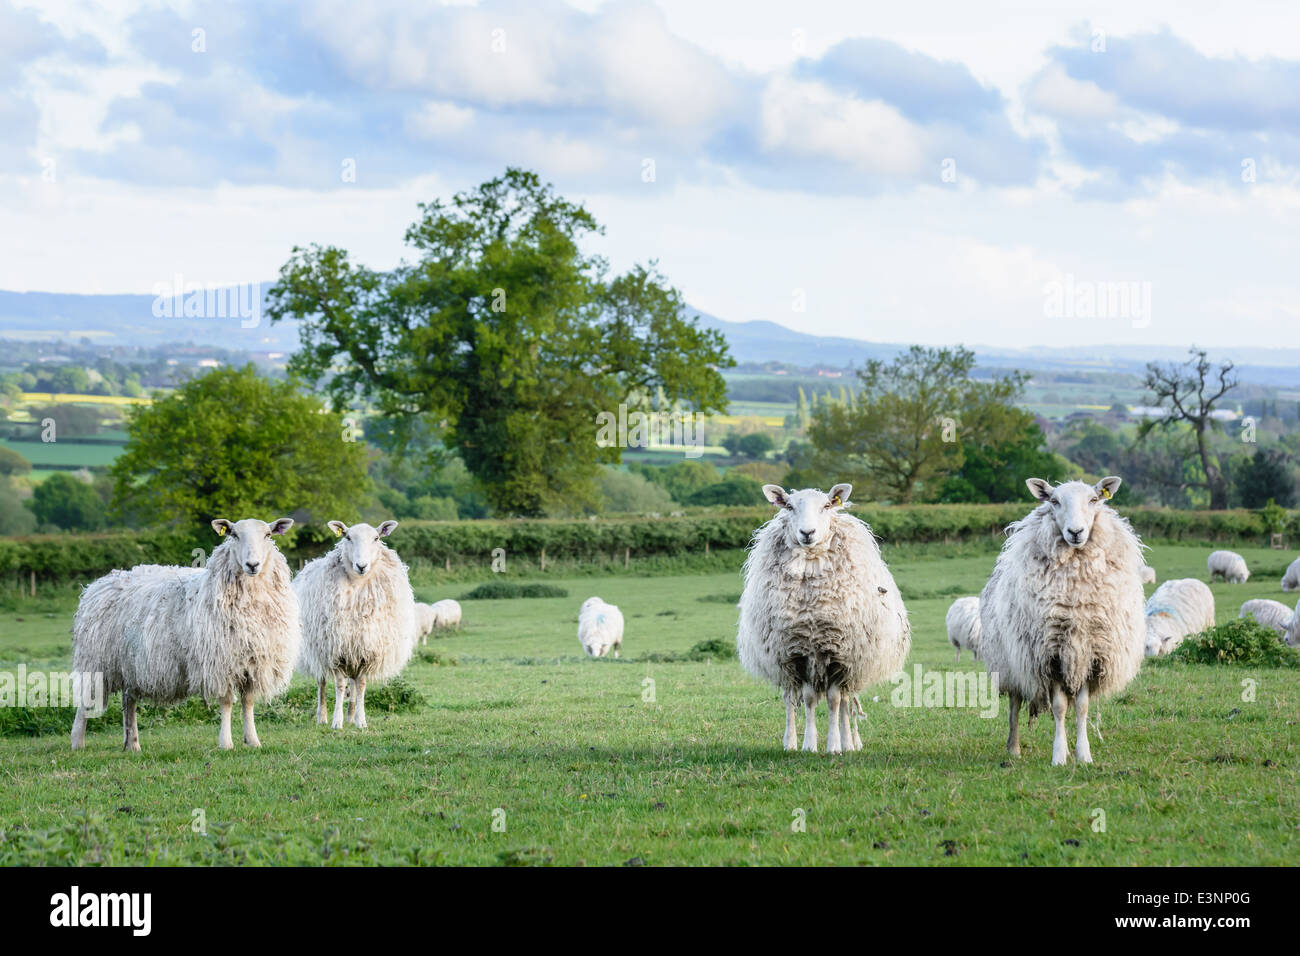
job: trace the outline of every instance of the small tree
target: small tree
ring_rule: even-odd
[[[40,526],[51,525],[64,530],[91,531],[102,529],[106,523],[106,510],[102,499],[90,484],[66,473],[56,473],[35,487],[32,500],[32,510]]]
[[[353,440],[356,432],[293,381],[274,382],[261,378],[251,363],[242,369],[222,368],[186,382],[173,393],[131,413],[127,426],[129,438],[124,450],[111,467],[114,484],[114,505],[122,512],[133,512],[151,522],[178,521],[199,524],[221,515],[233,519],[297,514],[303,520],[353,519],[368,488],[365,445]]]
[[[0,476],[11,476],[28,474],[32,469],[32,465],[24,456],[8,448],[0,447]]]
[[[774,442],[770,435],[760,432],[742,436],[737,443],[737,451],[745,457],[753,459],[761,459],[774,449]]]
[[[1153,396],[1147,403],[1166,410],[1166,414],[1158,418],[1145,420],[1139,427],[1138,440],[1143,440],[1155,429],[1186,423],[1194,433],[1199,461],[1205,477],[1203,482],[1192,485],[1207,488],[1210,494],[1210,507],[1215,510],[1228,508],[1228,485],[1217,464],[1211,457],[1206,433],[1217,402],[1239,384],[1231,361],[1224,362],[1215,370],[1208,359],[1206,350],[1189,349],[1189,359],[1181,364],[1162,365],[1149,362],[1144,385]]]

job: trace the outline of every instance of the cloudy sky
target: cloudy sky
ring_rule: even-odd
[[[1202,3],[930,3],[487,0],[478,4],[332,0],[166,3],[0,2],[0,289],[150,293],[159,282],[237,282],[273,278],[294,244],[335,243],[377,269],[396,263],[417,202],[472,186],[514,164],[533,168],[595,213],[608,230],[595,247],[618,268],[654,258],[695,307],[732,320],[768,319],[808,332],[876,340],[1003,345],[1130,343],[1249,345],[1300,341],[1300,6],[1278,2]]]

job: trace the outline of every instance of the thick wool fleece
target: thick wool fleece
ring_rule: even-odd
[[[902,598],[867,524],[843,512],[835,515],[825,546],[806,549],[791,546],[787,539],[784,510],[756,531],[743,571],[744,587],[739,606],[738,652],[746,671],[788,692],[798,692],[807,682],[821,695],[832,685],[853,694],[900,671],[910,650],[910,625]]]
[[[395,552],[381,544],[372,567],[363,577],[349,575],[338,547],[307,564],[292,582],[301,606],[303,637],[298,669],[317,680],[343,676],[353,679],[364,677],[369,681],[382,681],[399,674],[411,658],[417,637],[416,609],[407,569]]]
[[[1127,521],[1107,506],[1100,507],[1087,543],[1077,550],[1065,544],[1048,505],[1041,505],[1022,520],[1012,524],[992,574],[981,595],[981,655],[990,674],[998,673],[1001,692],[1016,691],[1029,703],[1031,716],[1047,708],[1051,682],[1060,682],[1071,695],[1087,681],[1090,697],[1122,690],[1137,673],[1144,655],[1145,621],[1140,569],[1143,563],[1140,541]]]
[[[1187,635],[1198,633],[1215,624],[1215,606],[1212,591],[1203,581],[1192,578],[1166,580],[1149,598],[1145,608],[1148,652],[1167,653],[1176,648]]]
[[[255,700],[274,697],[288,688],[300,643],[299,611],[286,561],[279,551],[271,548],[262,571],[253,577],[243,572],[228,541],[215,548],[205,568],[141,565],[126,571],[114,571],[92,583],[84,591],[74,619],[73,669],[77,672],[102,672],[107,693],[126,688],[134,697],[164,703],[195,695],[219,699],[228,694],[249,696]]]

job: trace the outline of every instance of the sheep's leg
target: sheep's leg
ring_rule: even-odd
[[[1009,691],[1009,733],[1007,743],[1007,748],[1009,755],[1018,757],[1021,753],[1018,730],[1018,726],[1022,702],[1021,695],[1015,691]]]
[[[336,730],[344,728],[344,703],[347,696],[346,691],[348,679],[341,675],[335,675],[335,704],[331,728]]]
[[[852,732],[853,746],[855,751],[861,751],[863,747],[859,731],[859,721],[864,712],[859,698],[854,694],[853,701]]]
[[[224,750],[233,750],[233,740],[231,730],[231,718],[234,699],[234,693],[228,690],[220,699],[221,720],[219,733],[218,748]]]
[[[318,697],[316,713],[316,724],[323,724],[327,722],[326,689],[326,682],[324,678],[318,679]]]
[[[1065,725],[1065,715],[1068,708],[1068,698],[1063,686],[1058,683],[1053,683],[1050,691],[1052,711],[1055,723],[1052,764],[1054,766],[1066,764],[1068,759],[1068,749]]]
[[[783,748],[787,751],[797,750],[798,744],[797,717],[796,712],[796,698],[793,691],[784,691],[783,695],[786,711],[786,722],[783,740]]]
[[[134,696],[124,689],[122,696],[124,737],[124,751],[139,752],[141,748],[139,743],[137,717],[137,702]]]
[[[254,717],[254,700],[252,694],[246,691],[242,695],[242,720],[244,744],[255,748],[261,748],[260,741],[256,732]]]
[[[347,722],[355,724],[356,720],[357,694],[357,680],[354,678],[349,678],[347,682]]]
[[[805,711],[805,723],[802,749],[807,752],[817,752],[817,733],[815,715],[817,696],[811,685],[804,684],[802,693]]]
[[[852,706],[847,695],[844,695],[841,701],[840,718],[840,738],[842,749],[847,752],[853,751],[851,722],[852,718]]]
[[[841,696],[839,688],[832,684],[827,689],[828,718],[827,753],[836,754],[841,753],[840,720],[841,716],[840,711]]]
[[[84,748],[87,717],[85,705],[78,707],[75,717],[71,733],[71,744],[73,751]]]
[[[1077,730],[1076,749],[1076,758],[1081,763],[1091,763],[1092,761],[1087,731],[1087,721],[1089,706],[1089,690],[1086,680],[1074,697]]]
[[[955,644],[956,652],[954,660],[955,663],[960,663],[961,646]]]
[[[354,681],[355,693],[354,711],[352,717],[353,724],[360,729],[366,729],[365,702],[366,679],[363,677],[359,677]]]

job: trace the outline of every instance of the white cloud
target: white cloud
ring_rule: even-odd
[[[407,115],[404,126],[408,134],[417,139],[428,140],[462,132],[472,124],[475,114],[475,110],[444,101],[432,101],[423,105],[419,110]]]

